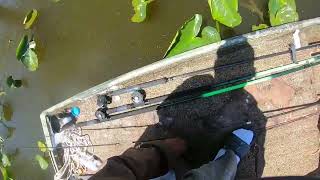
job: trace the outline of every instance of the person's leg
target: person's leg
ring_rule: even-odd
[[[250,145],[253,139],[253,131],[249,130],[241,129],[233,131],[232,135],[228,138],[225,144],[224,148],[220,149],[213,161],[211,161],[207,164],[201,166],[200,168],[192,170],[186,173],[184,177],[185,180],[212,180],[216,179],[223,180],[233,180],[235,177],[238,163],[239,163],[241,158],[245,156],[250,150]]]
[[[149,179],[160,176],[168,172],[169,169],[174,166],[176,160],[185,150],[186,146],[184,140],[178,138],[169,139],[149,142],[143,144],[138,147],[130,148],[120,155],[112,157],[107,160],[107,164],[99,171],[90,178],[90,180],[104,179],[105,180],[115,180],[113,179],[122,180],[134,180]]]
[[[229,150],[225,151],[224,155],[219,158],[215,160],[211,161],[207,164],[202,165],[199,169],[194,169],[186,173],[184,177],[184,180],[213,180],[217,179],[221,180],[228,179],[234,179],[235,173],[237,169],[237,159],[235,153],[232,151]]]

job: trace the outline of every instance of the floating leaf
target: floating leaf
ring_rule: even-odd
[[[16,128],[11,127],[7,127],[8,132],[7,133],[6,139],[10,138],[10,136],[11,138],[14,132],[15,132]]]
[[[36,54],[33,50],[29,48],[26,52],[25,55],[24,55],[22,60],[21,60],[24,65],[28,70],[33,71],[37,70],[38,66],[38,59]]]
[[[38,147],[41,152],[47,152],[47,147],[45,143],[41,141],[38,141],[37,143]]]
[[[299,16],[296,10],[296,7],[295,0],[269,0],[269,1],[268,5],[269,11],[270,22],[272,26],[275,26],[283,24],[292,22],[297,21],[299,20]]]
[[[16,80],[12,78],[14,77],[10,76],[8,77],[6,82],[7,82],[8,87],[13,88],[18,88],[22,86],[22,81],[20,80]]]
[[[48,163],[46,159],[40,155],[36,155],[35,158],[38,162],[42,170],[43,169],[44,170],[48,168]]]
[[[26,35],[24,35],[19,44],[16,50],[16,56],[18,60],[21,60],[24,55],[28,49],[28,36]]]
[[[132,16],[131,20],[132,22],[136,22],[138,23],[142,22],[146,19],[147,11],[147,5],[153,1],[154,0],[132,0],[132,5],[134,8],[135,14]]]
[[[20,59],[21,61],[27,69],[31,71],[35,71],[38,67],[38,59],[36,54],[34,51],[36,44],[32,37],[29,43],[28,41],[28,37],[26,34],[22,39],[16,51],[16,55],[19,61]]]
[[[0,135],[0,149],[3,148],[4,144],[4,137],[3,139]]]
[[[210,6],[211,14],[213,19],[220,22],[220,23],[225,25],[229,27],[234,27],[239,25],[242,21],[242,19],[239,13],[238,12],[238,0],[208,0],[209,8]]]
[[[38,15],[38,11],[36,9],[32,9],[25,17],[23,23],[25,25],[25,29],[29,29],[32,25],[36,19]]]
[[[6,95],[6,92],[2,91],[0,91],[0,97]]]
[[[10,121],[12,117],[13,113],[11,106],[8,104],[4,104],[0,106],[1,112],[0,110],[1,114],[1,119],[6,121]]]
[[[201,33],[201,37],[198,36],[200,32],[202,21],[202,16],[198,14],[196,14],[196,15],[186,22],[177,33],[169,47],[165,55],[166,57],[170,57],[184,52],[190,50],[212,43],[220,41],[221,39],[219,34],[215,28],[208,26],[204,28],[203,29]]]
[[[15,149],[10,151],[7,155],[10,161],[14,161],[19,154],[20,152],[18,148]]]
[[[252,25],[252,31],[255,31],[268,28],[269,26],[266,24],[259,24],[258,26],[254,25]]]
[[[11,166],[11,163],[8,157],[5,153],[0,154],[2,155],[1,158],[2,165],[5,167],[7,167]]]
[[[0,166],[0,170],[2,175],[3,180],[13,180],[13,179],[9,177],[7,168],[2,166]]]

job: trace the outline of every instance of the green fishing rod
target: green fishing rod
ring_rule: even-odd
[[[195,100],[197,99],[206,98],[218,95],[229,92],[249,86],[267,81],[305,69],[310,67],[315,66],[320,64],[320,55],[318,55],[305,60],[279,67],[273,68],[263,71],[257,73],[253,76],[245,77],[249,79],[241,78],[237,80],[232,80],[223,84],[223,86],[228,86],[217,90],[210,90],[203,92],[199,92],[194,95],[190,95],[164,102],[170,95],[161,96],[147,100],[145,105],[136,107],[132,104],[128,104],[117,108],[124,110],[121,112],[113,111],[116,113],[110,114],[103,118],[95,119],[78,123],[74,126],[81,127],[118,119],[143,113],[155,110],[161,108]],[[245,81],[237,84],[229,85],[240,81]]]
[[[141,89],[148,88],[168,83],[168,82],[181,78],[186,78],[201,74],[208,73],[213,71],[217,71],[246,64],[251,62],[251,61],[245,60],[241,60],[234,62],[214,67],[211,67],[204,69],[194,71],[169,77],[165,77],[138,84],[124,88],[116,90],[110,92],[106,92],[106,95],[110,97],[132,92]],[[288,49],[290,50],[287,50],[270,54],[263,55],[256,57],[252,60],[253,61],[257,61],[273,57],[292,53],[292,49]],[[320,44],[316,43],[314,44],[310,44],[306,46],[295,49],[294,47],[294,51],[295,53],[306,50],[314,48],[319,48]]]

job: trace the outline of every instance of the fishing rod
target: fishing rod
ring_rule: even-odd
[[[319,114],[318,112],[316,112],[312,113],[306,114],[300,117],[290,119],[287,121],[267,127],[263,128],[259,128],[256,130],[268,130],[295,122]],[[295,108],[299,107],[300,108],[284,113],[289,113],[295,111],[296,111],[307,108],[320,104],[320,100],[318,100],[318,101],[310,103],[294,106],[287,107],[283,108],[280,108],[268,111],[264,111],[263,113],[275,112],[278,111]],[[97,147],[114,146],[121,145],[121,143],[107,143],[105,144],[95,144],[83,146],[66,146],[46,147],[46,148],[50,150],[51,149],[69,149],[74,148],[93,147]],[[237,126],[235,127],[233,123],[231,127],[231,125],[226,127],[220,128],[222,129],[226,129],[230,128],[235,129],[235,128],[240,128],[244,126],[249,126],[253,124],[251,121],[247,121],[249,122],[236,123]],[[137,143],[146,143],[151,141],[162,140],[166,139],[171,137],[164,137],[166,138],[161,138],[139,141],[133,141],[132,143],[136,144]],[[17,147],[20,149],[39,149],[39,147],[33,146],[25,146],[21,147]],[[126,127],[119,127],[119,129],[122,128],[130,128],[130,126]],[[85,130],[92,130],[90,129],[82,129]],[[152,125],[147,125],[150,126]],[[96,129],[91,129],[94,130]]]
[[[253,77],[241,83],[229,86],[221,89],[215,90],[210,90],[192,95],[186,96],[165,102],[164,101],[170,96],[168,95],[162,96],[154,98],[147,100],[147,103],[143,106],[134,107],[123,112],[111,114],[103,118],[86,121],[75,124],[76,127],[81,127],[95,124],[99,123],[113,120],[135,115],[151,111],[161,108],[181,103],[214,96],[235,90],[243,88],[247,86],[263,82],[295,72],[314,66],[320,64],[320,56],[316,56],[309,59],[297,62],[298,63],[293,63],[283,66],[270,69],[265,71],[259,72]],[[128,104],[124,107],[132,107],[132,104]]]
[[[208,73],[208,72],[217,71],[236,66],[241,65],[248,63],[250,63],[250,61],[246,60],[241,60],[232,63],[208,68],[195,71],[182,74],[169,77],[165,77],[146,82],[131,86],[117,90],[106,92],[105,95],[110,96],[116,96],[134,91],[159,85],[164,84],[177,79],[182,78],[186,78],[201,74]],[[292,47],[288,50],[283,51],[265,55],[259,56],[252,59],[252,61],[257,61],[269,58],[286,54],[289,54],[293,52],[298,52],[309,49],[316,48],[320,48],[320,46],[319,42],[315,43],[310,43],[309,45],[299,48],[293,50],[295,51],[292,51]]]
[[[295,119],[290,119],[287,121],[283,122],[273,125],[270,126],[265,128],[260,128],[257,130],[269,130],[274,128],[281,127],[283,125],[285,125],[296,122],[297,121],[303,120],[303,119],[311,117],[319,114],[318,112],[314,112],[314,113],[307,114],[300,117],[294,118]]]
[[[94,144],[88,145],[70,146],[64,146],[48,147],[47,145],[46,149],[67,149],[77,148],[94,147],[109,146],[113,146],[120,145],[120,143],[107,143],[105,144]],[[247,122],[241,122],[235,123],[231,125],[221,128],[219,129],[224,131],[236,128],[239,128],[250,125],[253,123],[250,121]],[[138,143],[145,143],[153,141],[162,140],[164,140],[170,138],[175,138],[173,137],[164,137],[160,138],[143,140],[132,141],[131,143],[137,144]],[[39,149],[39,147],[31,146],[25,146],[21,147],[18,148],[22,149]]]
[[[306,109],[313,106],[320,104],[320,98],[319,100],[314,102],[301,105],[293,106],[289,107],[281,108],[275,110],[271,110],[262,112],[264,114],[275,112],[286,110],[290,110],[285,112],[284,112],[268,116],[265,117],[268,118],[272,118],[283,115],[293,112],[295,112],[301,110]],[[294,110],[291,110],[292,109]]]
[[[271,118],[287,114],[293,112],[294,112],[305,109],[315,106],[320,104],[320,99],[317,101],[313,102],[299,105],[286,107],[282,108],[275,109],[261,112],[264,114],[265,114],[282,111],[286,110],[290,110],[288,111],[277,114],[269,116],[266,116],[266,118]],[[113,127],[95,128],[82,128],[82,130],[89,131],[107,130],[112,129],[120,129],[133,128],[137,128],[148,127],[152,125],[141,125],[139,126],[127,126]]]
[[[185,98],[185,94],[189,95],[192,94],[197,94],[217,88],[236,83],[240,82],[244,82],[248,80],[253,81],[269,75],[269,71],[273,72],[271,73],[276,73],[284,70],[283,65],[282,67],[278,67],[270,69],[267,71],[259,72],[254,74],[250,74],[246,76],[238,78],[224,82],[213,85],[205,86],[188,90],[184,90],[186,91],[171,94],[149,99],[145,101],[143,105],[146,106],[157,103],[162,103],[162,102],[170,97],[171,99],[176,98],[182,97]],[[106,109],[104,113],[111,115],[117,114],[118,113],[122,111],[128,111],[137,107],[136,103],[130,103],[132,104],[128,104],[120,106],[114,108],[110,108]],[[290,64],[286,66],[284,66],[289,68],[295,66],[294,64]]]
[[[166,83],[174,80],[178,78],[185,78],[190,77],[208,72],[220,70],[243,64],[251,62],[247,60],[242,60],[236,62],[215,67],[212,67],[205,69],[195,71],[170,77],[166,77],[128,87],[110,92],[103,95],[98,95],[97,101],[97,105],[102,108],[97,110],[95,114],[98,119],[102,119],[106,118],[111,115],[109,114],[118,113],[122,111],[127,111],[131,109],[137,108],[137,106],[142,106],[142,104],[145,108],[148,104],[152,104],[153,101],[162,101],[168,97],[159,97],[155,99],[150,99],[149,102],[145,102],[146,93],[144,89],[150,87]],[[320,48],[320,42],[316,42],[312,43],[309,43],[309,45],[296,49],[294,45],[290,45],[290,50],[275,53],[261,56],[255,58],[255,60],[259,60],[270,57],[282,55],[291,52],[291,58],[293,63],[297,63],[297,57],[296,59],[297,52],[308,49],[313,48]],[[133,103],[114,108],[108,108],[107,106],[112,103],[112,96],[120,95],[126,93],[130,93],[128,92],[132,92],[131,96],[132,96]],[[250,74],[243,77],[222,83],[216,84],[214,88],[220,87],[224,85],[247,80],[254,76],[254,74]],[[196,90],[200,91],[201,89]]]

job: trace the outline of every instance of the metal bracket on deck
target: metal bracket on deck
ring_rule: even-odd
[[[144,105],[146,101],[146,94],[145,90],[141,89],[138,90],[134,91],[133,91],[131,95],[131,98],[134,105],[136,107]]]
[[[100,121],[102,121],[110,117],[107,112],[108,108],[104,107],[100,108],[95,112],[95,114],[96,118]]]
[[[298,63],[296,55],[296,48],[295,44],[290,44],[291,59],[293,63]]]
[[[309,43],[309,45],[316,45],[319,50],[320,46],[320,41],[316,41],[316,42]],[[311,56],[314,56],[312,57],[319,55],[320,55],[320,51],[318,51],[311,54]]]
[[[97,100],[97,106],[100,107],[107,107],[107,105],[112,103],[112,97],[105,95],[98,95]]]

